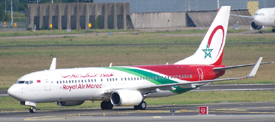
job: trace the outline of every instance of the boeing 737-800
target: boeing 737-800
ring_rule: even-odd
[[[246,18],[250,18],[254,20],[251,23],[251,27],[256,30],[260,30],[261,34],[262,33],[264,32],[262,30],[264,26],[275,27],[275,8],[263,8],[258,10],[257,10],[254,15],[254,17],[250,16],[234,15],[230,15],[233,16]],[[274,28],[272,31],[275,32]]]
[[[56,58],[54,58],[49,70],[39,71],[24,75],[15,82],[8,90],[9,95],[18,100],[19,100],[22,105],[30,106],[29,111],[33,113],[36,112],[36,103],[49,102],[56,102],[57,105],[64,106],[68,106],[81,105],[85,100],[96,101],[101,101],[101,109],[112,109],[114,105],[117,106],[134,106],[135,109],[146,109],[146,104],[143,99],[150,97],[162,97],[180,94],[189,91],[207,83],[220,81],[245,79],[253,77],[256,73],[261,62],[262,58],[260,57],[256,64],[241,65],[225,67],[222,63],[226,37],[230,12],[230,6],[222,6],[196,52],[191,56],[170,65],[155,65],[133,66],[119,66],[99,67],[76,68],[62,69],[56,69]],[[255,65],[247,76],[221,79],[216,79],[224,74],[226,69],[238,68]]]

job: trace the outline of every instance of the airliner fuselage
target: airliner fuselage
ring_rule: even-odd
[[[110,89],[117,89],[130,88],[128,89],[139,87],[146,85],[150,86],[155,85],[196,81],[207,80],[214,79],[224,74],[224,71],[217,71],[215,72],[212,70],[214,66],[208,65],[161,65],[149,65],[145,66],[134,66],[112,67],[105,67],[83,68],[63,69],[47,70],[35,72],[26,75],[20,78],[11,88],[13,91],[10,90],[9,93],[14,94],[15,98],[20,101],[45,102],[79,101],[90,100],[95,101],[99,100],[101,101],[110,99],[110,95],[105,95],[104,92]],[[177,93],[182,93],[190,90],[197,87],[191,87],[186,86],[186,88],[172,87],[170,91],[166,91],[166,96],[173,95]],[[147,97],[159,96],[156,90],[153,94]],[[145,90],[142,94],[148,93],[152,91]],[[164,92],[158,92],[161,94]]]

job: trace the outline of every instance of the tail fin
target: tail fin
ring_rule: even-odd
[[[222,63],[223,54],[224,50],[225,43],[227,31],[229,18],[231,6],[223,6],[219,11],[216,16],[210,27],[207,32],[199,47],[195,53],[189,57],[186,58],[175,63],[176,64],[202,64],[217,65],[221,65]]]

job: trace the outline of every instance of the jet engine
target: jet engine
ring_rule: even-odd
[[[262,29],[264,27],[262,25],[258,25],[253,21],[252,20],[251,26],[253,29],[258,30]]]
[[[80,105],[84,103],[84,101],[67,101],[63,102],[55,102],[57,105],[62,106],[73,106]]]
[[[110,99],[112,104],[118,106],[123,106],[138,105],[142,102],[143,98],[142,94],[139,91],[135,90],[116,90],[118,91],[114,91],[111,95]]]

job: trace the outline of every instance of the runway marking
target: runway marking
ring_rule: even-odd
[[[24,119],[24,121],[37,121],[41,120],[39,121],[44,120],[62,120],[66,118],[64,117],[62,117],[58,116],[60,117],[56,116],[43,116],[41,117],[33,117]]]
[[[238,109],[234,108],[236,109],[213,109],[211,110],[224,111],[248,111],[245,109]]]
[[[162,118],[162,116],[151,116],[154,118]]]

